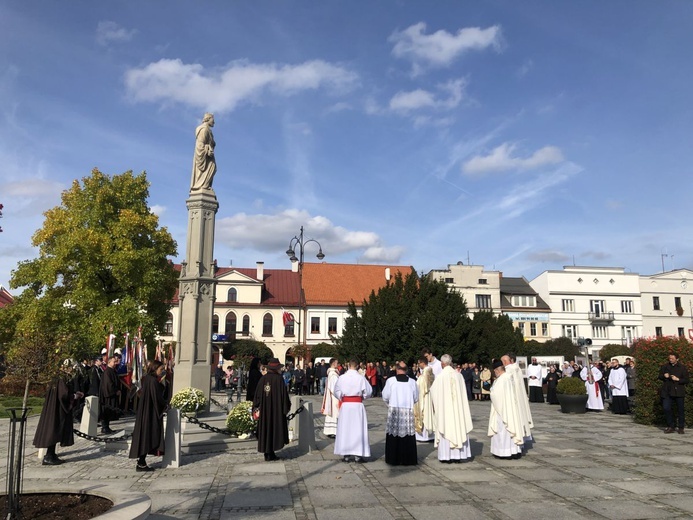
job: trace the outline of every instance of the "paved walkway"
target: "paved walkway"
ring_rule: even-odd
[[[42,467],[33,446],[26,451],[25,487],[37,482],[69,484],[77,488],[88,483],[106,483],[119,489],[145,492],[152,498],[152,519],[221,519],[240,518],[285,520],[322,519],[338,520],[431,519],[568,519],[591,518],[630,519],[693,518],[693,433],[666,435],[659,429],[634,424],[629,416],[615,416],[608,412],[579,415],[562,415],[556,406],[531,404],[536,427],[534,447],[519,460],[499,460],[490,455],[487,434],[489,404],[483,401],[470,403],[475,427],[472,433],[473,461],[451,466],[439,463],[432,445],[418,445],[419,465],[415,467],[389,467],[384,463],[384,422],[387,408],[379,398],[367,402],[373,458],[366,464],[344,463],[332,453],[333,441],[321,436],[321,417],[315,417],[319,451],[301,455],[295,443],[278,453],[286,459],[266,464],[255,450],[255,443],[239,442],[226,452],[183,456],[183,465],[176,469],[159,469],[151,474],[136,473],[125,452],[104,452],[99,445],[77,438],[75,446],[57,452],[69,462],[59,467]],[[7,420],[0,421],[0,465],[6,465]],[[37,417],[29,420],[27,443],[31,445]],[[306,397],[319,409],[319,397]],[[160,459],[149,457],[151,464],[158,469]]]

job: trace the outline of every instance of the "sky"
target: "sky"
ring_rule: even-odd
[[[43,211],[60,204],[61,191],[96,168],[107,174],[145,171],[151,184],[149,205],[178,243],[178,262],[185,254],[188,197],[196,128],[206,111],[214,112],[217,172],[213,186],[220,204],[216,222],[215,256],[220,266],[291,268],[285,250],[301,228],[322,246],[326,262],[409,264],[422,273],[462,261],[531,280],[543,271],[569,265],[622,267],[643,274],[693,266],[690,217],[693,110],[690,93],[693,80],[693,1],[437,1],[225,1],[72,2],[0,0],[0,201],[4,206],[0,237],[0,283],[6,287],[18,262],[38,256],[30,238],[43,224]],[[307,243],[305,261],[316,261],[317,244]]]

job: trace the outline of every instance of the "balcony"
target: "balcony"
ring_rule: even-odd
[[[603,312],[588,312],[588,318],[590,322],[595,323],[603,322],[604,323],[609,323],[614,321],[614,312],[601,311]]]

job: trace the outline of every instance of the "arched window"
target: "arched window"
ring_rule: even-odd
[[[250,332],[250,318],[247,314],[243,317],[242,328],[242,335],[245,336],[249,336]]]
[[[212,333],[214,334],[218,334],[219,328],[219,316],[216,314],[214,314],[212,320]]]
[[[164,326],[164,330],[163,335],[170,336],[174,335],[173,334],[173,317],[172,313],[169,312],[167,315],[167,320]]]
[[[295,323],[295,319],[294,315],[289,313],[291,317],[291,320],[287,321],[284,327],[284,336],[288,337],[292,337],[295,335],[294,328]]]
[[[237,302],[237,291],[235,288],[231,288],[228,290],[227,297],[227,302]]]
[[[232,340],[235,336],[236,331],[237,319],[235,312],[230,312],[226,315],[225,322],[225,334]]]
[[[272,335],[273,323],[273,318],[271,313],[266,313],[263,318],[263,336],[270,336]]]

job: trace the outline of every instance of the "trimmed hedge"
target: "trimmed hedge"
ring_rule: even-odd
[[[636,390],[634,412],[634,420],[638,423],[649,425],[666,425],[660,394],[662,382],[658,380],[660,367],[668,362],[668,355],[673,352],[679,356],[679,362],[687,367],[689,375],[693,375],[693,348],[691,344],[686,338],[678,337],[659,337],[655,338],[642,338],[634,341],[632,349],[636,363]],[[685,407],[686,415],[686,423],[689,427],[693,424],[693,384],[688,384]]]
[[[586,395],[587,391],[586,390],[585,382],[581,378],[569,377],[564,377],[559,380],[557,387],[557,393],[561,394],[570,395]]]

